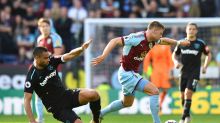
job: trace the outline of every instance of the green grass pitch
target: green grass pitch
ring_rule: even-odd
[[[150,115],[122,115],[110,114],[106,116],[102,122],[103,123],[152,123],[152,119]],[[192,123],[219,123],[220,121],[220,116],[218,115],[193,115],[192,118]],[[25,116],[12,116],[0,115],[0,123],[28,123],[27,117]],[[173,119],[177,121],[179,120],[180,116],[181,115],[161,115],[161,117],[162,123],[164,123],[166,120]],[[53,115],[46,115],[45,118],[45,123],[60,123],[60,122],[56,120],[51,116]],[[80,115],[80,116],[83,121],[83,123],[89,123],[91,116],[89,115]]]

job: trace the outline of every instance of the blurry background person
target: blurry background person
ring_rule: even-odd
[[[152,73],[150,77],[150,79],[158,88],[162,90],[162,91],[160,94],[160,103],[159,101],[160,111],[162,108],[162,104],[169,88],[171,87],[171,85],[169,81],[172,68],[173,68],[172,55],[170,46],[162,45],[155,45],[151,50],[146,56],[143,63],[143,69],[144,75],[147,75],[147,72],[150,65],[151,65],[153,70]]]

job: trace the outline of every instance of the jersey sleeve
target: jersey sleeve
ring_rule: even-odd
[[[35,70],[31,71],[30,73],[30,71],[28,72],[25,82],[24,88],[24,92],[31,93],[33,93],[34,90],[33,85],[33,81],[34,81],[33,77],[35,73]]]
[[[176,55],[180,55],[181,53],[181,51],[180,46],[176,46],[175,50],[174,51]]]
[[[56,67],[60,64],[61,64],[65,63],[63,59],[63,55],[58,55],[60,56],[50,56],[50,60],[51,64],[52,64]]]
[[[51,36],[53,44],[53,48],[61,48],[62,46],[63,42],[61,38],[58,34],[54,33],[52,33]]]
[[[122,39],[124,45],[128,45],[137,46],[141,41],[145,39],[144,34],[143,32],[139,32],[135,33],[132,33],[126,36],[123,36]]]
[[[207,44],[204,44],[203,53],[206,55],[208,55],[210,51],[209,46],[208,48]]]

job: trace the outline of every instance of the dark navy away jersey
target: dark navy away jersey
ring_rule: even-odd
[[[56,104],[57,104],[58,101],[62,96],[64,94],[65,88],[58,74],[57,70],[56,70],[58,65],[61,63],[63,63],[60,56],[57,58],[52,56],[51,58],[50,56],[50,61],[48,65],[48,66],[41,70],[37,69],[34,65],[31,66],[27,74],[24,92],[31,93],[33,93],[34,90],[38,96],[42,99],[43,103],[45,106],[47,108]]]
[[[204,40],[198,39],[194,40],[196,41],[191,41],[190,46],[178,46],[178,47],[175,51],[176,55],[181,55],[181,62],[183,65],[183,67],[181,71],[182,77],[192,77],[198,79],[199,79],[200,75],[201,60],[201,56],[203,52],[206,55],[210,52],[208,47]]]

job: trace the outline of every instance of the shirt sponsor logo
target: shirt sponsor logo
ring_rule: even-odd
[[[55,76],[56,76],[56,70],[55,70],[51,73],[49,74],[51,75],[46,76],[43,82],[39,84],[42,86],[43,86],[48,83],[46,82],[51,78]]]
[[[184,54],[190,54],[197,55],[198,53],[198,51],[194,50],[188,50],[190,49],[185,50],[181,49],[181,53]]]
[[[138,56],[134,57],[134,60],[140,61],[144,61],[143,60],[145,57],[147,53],[147,51],[145,51],[141,53],[140,57],[136,57]]]

